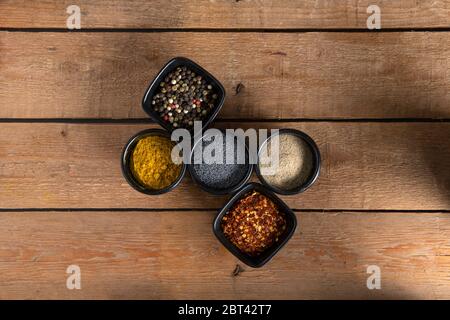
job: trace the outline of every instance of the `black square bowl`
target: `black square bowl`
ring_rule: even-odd
[[[224,104],[225,98],[225,90],[222,84],[211,74],[192,60],[182,57],[177,57],[170,60],[159,72],[146,91],[142,101],[142,105],[144,110],[151,118],[154,121],[171,133],[175,129],[168,123],[164,121],[157,112],[153,110],[152,103],[152,98],[157,92],[159,85],[170,72],[180,66],[185,66],[204,78],[211,84],[218,97],[216,104],[206,120],[203,121],[202,126],[203,130],[208,127],[215,118]]]
[[[297,226],[297,220],[293,211],[279,198],[275,194],[259,183],[248,183],[230,199],[224,207],[220,210],[213,223],[213,232],[218,239],[230,252],[244,263],[251,267],[256,268],[261,267],[273,258],[280,249],[287,243],[294,233]],[[224,216],[233,206],[236,202],[252,191],[257,191],[272,200],[277,206],[279,210],[285,214],[286,222],[286,230],[281,236],[280,241],[260,254],[259,256],[253,257],[241,251],[232,243],[227,239],[222,230],[221,223]]]

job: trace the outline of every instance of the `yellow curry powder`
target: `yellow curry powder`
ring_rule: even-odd
[[[130,165],[134,176],[141,184],[151,189],[162,189],[169,186],[171,184],[178,178],[181,171],[181,164],[176,164],[172,162],[171,153],[174,144],[169,138],[154,135],[143,138],[138,142],[132,153]]]

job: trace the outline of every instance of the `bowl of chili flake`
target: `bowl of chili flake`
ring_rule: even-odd
[[[261,267],[273,258],[278,251],[285,245],[292,236],[297,226],[297,220],[293,211],[279,198],[275,194],[259,183],[249,183],[236,193],[220,211],[213,223],[213,229],[214,233],[220,242],[234,255],[243,262],[248,265],[255,268]]]

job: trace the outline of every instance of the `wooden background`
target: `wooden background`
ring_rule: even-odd
[[[381,1],[203,0],[195,1],[139,0],[63,1],[51,0],[27,1],[0,0],[0,299],[90,298],[185,299],[209,298],[256,299],[354,299],[450,299],[450,1]],[[205,194],[187,177],[176,191],[153,198],[134,191],[121,176],[119,159],[122,147],[132,134],[153,126],[139,105],[148,83],[165,62],[174,56],[189,56],[214,74],[225,86],[228,98],[216,124],[223,127],[261,128],[288,127],[303,130],[317,141],[324,161],[319,181],[302,195],[282,197],[298,214],[299,228],[287,246],[265,268],[252,269],[241,264],[212,235],[211,224],[215,214],[228,198]],[[367,6],[376,3],[381,9],[382,31],[366,30]],[[80,32],[66,30],[67,5],[78,4],[82,12]],[[82,290],[66,289],[66,268],[73,263],[81,267]],[[377,264],[381,269],[382,290],[368,290],[366,267]],[[238,264],[244,271],[232,274]]]

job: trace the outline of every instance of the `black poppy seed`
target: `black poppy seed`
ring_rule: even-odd
[[[230,146],[225,143],[226,141],[225,136],[223,136],[223,142],[207,141],[202,141],[203,151],[206,146],[213,145],[216,150],[220,147],[223,148],[223,161],[220,165],[216,163],[212,164],[207,164],[203,159],[203,163],[193,165],[194,173],[195,171],[197,177],[201,182],[210,187],[216,189],[227,189],[239,184],[246,175],[247,171],[247,164],[237,164],[237,153],[239,149],[236,143]],[[234,164],[226,164],[226,155],[232,153],[234,154]]]

